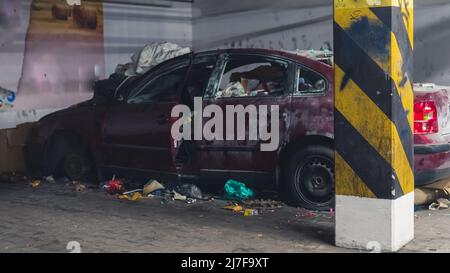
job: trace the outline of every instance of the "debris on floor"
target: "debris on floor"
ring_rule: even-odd
[[[165,195],[165,190],[157,190],[153,192],[152,193],[147,195],[147,196],[152,197],[164,197]]]
[[[183,185],[179,185],[176,187],[176,191],[183,195],[187,196],[188,198],[199,199],[203,199],[203,195],[201,190],[200,189],[200,188],[193,184],[181,184]]]
[[[173,191],[171,192],[172,196],[172,200],[186,201],[187,199],[188,198],[184,195],[177,193],[179,192]]]
[[[247,187],[244,183],[236,181],[232,179],[231,179],[226,182],[226,183],[224,187],[225,193],[225,198],[227,199],[241,201],[252,198],[254,194],[253,190]]]
[[[148,195],[160,190],[164,190],[165,188],[163,185],[156,180],[151,180],[146,184],[144,185],[143,190],[143,195],[148,196]]]
[[[449,209],[450,205],[450,201],[448,199],[444,198],[439,198],[439,199],[429,205],[428,209],[431,210]]]
[[[430,210],[449,209],[450,207],[450,200],[449,202],[450,194],[450,181],[438,181],[436,183],[419,188],[416,188],[414,193],[415,197],[415,209],[421,207],[425,207]]]
[[[189,198],[187,198],[186,202],[187,204],[191,204],[196,203],[197,199]]]
[[[82,192],[86,191],[87,187],[85,185],[78,181],[73,181],[70,183],[74,190],[74,191],[78,192]]]
[[[435,189],[421,188],[417,188],[414,193],[415,201],[415,205],[419,206],[424,205],[428,205],[432,203],[438,199],[441,198],[445,197],[445,193],[446,192]]]
[[[40,187],[41,183],[41,180],[35,180],[30,183],[31,187],[36,188]]]
[[[245,209],[244,212],[244,216],[255,216],[259,215],[259,214],[258,210],[254,209]]]
[[[144,190],[140,189],[136,189],[134,190],[128,191],[121,193],[124,195],[132,194],[133,193],[137,192],[141,192]]]
[[[258,209],[249,208],[245,208],[245,207],[237,203],[231,203],[226,206],[222,208],[233,212],[242,214],[245,216],[256,216],[260,214]]]
[[[49,175],[51,176],[48,176],[44,177],[44,181],[48,182],[49,183],[53,183],[51,184],[56,183],[56,181],[53,176]]]
[[[241,212],[245,209],[240,205],[236,204],[238,203],[233,203],[231,204],[230,204],[224,207],[224,209],[229,210],[235,212]]]
[[[108,181],[106,185],[103,186],[104,189],[110,194],[119,194],[123,193],[124,189],[124,187],[123,180],[114,178],[109,181]]]
[[[119,199],[124,200],[134,201],[138,201],[145,198],[144,197],[140,192],[132,192],[134,193],[126,194],[122,194],[118,196]]]

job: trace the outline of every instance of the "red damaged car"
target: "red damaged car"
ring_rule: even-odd
[[[313,209],[326,209],[334,205],[333,82],[332,56],[326,52],[294,52],[252,49],[233,49],[188,54],[161,63],[142,76],[127,78],[116,88],[112,99],[107,101],[91,100],[51,114],[41,119],[38,130],[30,140],[27,150],[29,155],[37,159],[29,161],[41,163],[34,166],[45,174],[62,175],[75,179],[89,176],[107,179],[113,175],[137,178],[153,178],[165,182],[187,179],[203,184],[223,186],[228,179],[240,180],[255,189],[282,191],[294,204]],[[174,106],[181,104],[193,107],[194,97],[202,97],[203,108],[214,104],[223,109],[228,105],[279,105],[279,146],[275,151],[260,151],[261,141],[245,140],[194,140],[179,142],[172,140],[171,128],[176,119],[170,117]],[[431,85],[416,85],[414,138],[415,142],[415,163],[416,185],[422,185],[450,176],[450,104],[447,89]],[[227,87],[238,81],[240,88],[229,93]]]

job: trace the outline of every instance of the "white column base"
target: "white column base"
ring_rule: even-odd
[[[336,196],[336,245],[340,247],[387,252],[397,251],[414,238],[414,191],[395,200],[390,200],[363,198],[351,196]]]

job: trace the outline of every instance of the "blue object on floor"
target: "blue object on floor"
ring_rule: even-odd
[[[231,179],[226,182],[226,183],[224,187],[225,193],[225,198],[235,200],[241,201],[244,200],[251,198],[254,196],[254,192],[243,183]]]

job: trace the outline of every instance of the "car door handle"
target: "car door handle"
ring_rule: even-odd
[[[160,115],[156,120],[157,123],[160,124],[164,124],[168,122],[169,122],[170,119],[164,115]]]

